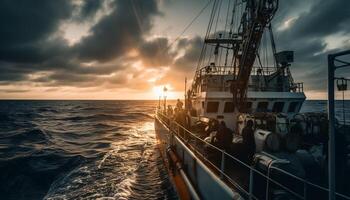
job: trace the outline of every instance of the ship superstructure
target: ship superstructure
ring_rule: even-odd
[[[299,111],[305,98],[303,91],[303,84],[294,82],[289,68],[294,59],[293,51],[288,51],[276,52],[276,47],[273,36],[271,21],[278,7],[278,0],[270,0],[268,1],[235,1],[232,7],[232,13],[222,13],[228,17],[224,30],[217,31],[218,22],[224,20],[221,18],[222,12],[222,1],[215,1],[212,12],[206,36],[205,35],[204,44],[191,89],[188,93],[187,97],[190,102],[193,115],[210,117],[223,119],[230,128],[235,129],[237,114],[244,112],[271,112],[295,114]],[[269,46],[266,41],[262,46],[261,42],[263,37],[269,37],[270,42]],[[268,52],[260,50],[268,46],[271,47]],[[273,60],[269,64],[263,61],[263,54],[265,54],[264,60]]]

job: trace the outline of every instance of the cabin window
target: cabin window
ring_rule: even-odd
[[[234,111],[234,106],[233,102],[225,102],[224,113],[233,113]]]
[[[246,102],[245,101],[244,106],[243,108],[245,112],[250,112],[250,111],[252,107],[252,102]]]
[[[208,102],[207,105],[207,113],[216,113],[218,112],[219,102]]]
[[[259,102],[257,108],[257,110],[258,112],[267,111],[268,106],[268,102]]]
[[[289,105],[288,111],[289,113],[296,112],[296,110],[298,107],[299,103],[297,102],[291,102]]]
[[[275,102],[272,109],[273,112],[282,112],[284,107],[284,102]]]

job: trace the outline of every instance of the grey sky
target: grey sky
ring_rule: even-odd
[[[171,49],[167,48],[208,1],[166,0],[72,0],[2,0],[0,4],[0,24],[4,27],[0,28],[0,98],[112,98],[117,99],[150,98],[155,87],[165,84],[170,86],[174,97],[182,93],[184,76],[191,77],[195,68],[201,46],[201,37],[205,34],[210,8],[206,9],[176,44]],[[326,84],[326,54],[350,47],[350,0],[280,0],[280,7],[273,21],[277,50],[295,50],[295,61],[291,69],[297,81],[303,81],[308,98],[325,98]],[[348,76],[345,72],[340,76]]]

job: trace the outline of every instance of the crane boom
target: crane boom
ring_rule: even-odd
[[[278,0],[246,0],[246,8],[241,20],[241,24],[240,26],[242,38],[241,44],[235,52],[235,57],[239,60],[238,65],[238,73],[232,86],[232,91],[234,95],[234,100],[238,108],[243,107],[248,87],[248,82],[255,60],[261,39],[263,35],[265,29],[272,19],[278,7]]]

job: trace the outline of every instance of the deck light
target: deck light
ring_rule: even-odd
[[[346,91],[347,89],[347,80],[344,78],[341,78],[337,79],[337,85],[338,91]]]

